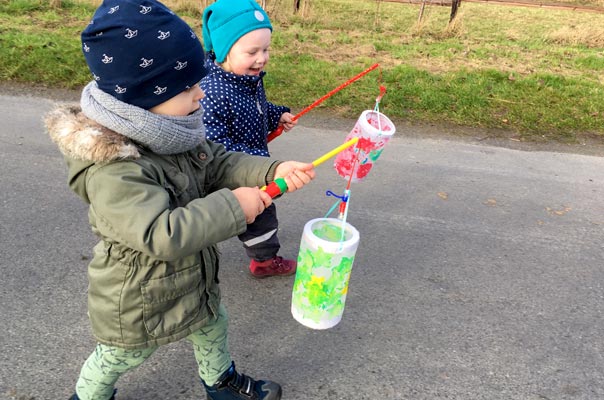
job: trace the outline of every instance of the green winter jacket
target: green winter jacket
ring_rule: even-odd
[[[272,180],[278,161],[225,151],[223,146],[207,141],[190,151],[176,155],[160,156],[136,146],[126,138],[99,125],[84,116],[77,107],[64,107],[51,112],[46,119],[47,130],[65,156],[69,169],[69,185],[89,206],[89,219],[93,232],[100,238],[89,266],[88,309],[94,335],[103,344],[133,349],[164,344],[184,338],[204,325],[217,314],[220,300],[218,281],[219,257],[216,244],[246,231],[245,215],[231,190],[241,186],[262,186]]]

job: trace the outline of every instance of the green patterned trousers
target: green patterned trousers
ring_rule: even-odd
[[[157,350],[157,346],[143,349],[131,350],[105,345],[99,343],[82,367],[76,387],[76,393],[81,400],[108,400],[112,397],[115,384],[121,375],[139,366]],[[207,384],[211,385],[215,383],[223,372],[231,366],[231,357],[228,349],[227,336],[228,318],[225,307],[221,305],[217,319],[188,336],[187,340],[192,343],[195,357],[197,361],[199,377]]]

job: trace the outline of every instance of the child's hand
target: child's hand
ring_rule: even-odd
[[[302,187],[316,177],[315,171],[312,163],[305,163],[293,161],[287,161],[289,162],[284,162],[278,165],[275,171],[275,178],[284,178],[288,187],[288,192],[292,192]]]
[[[253,223],[256,217],[260,214],[272,203],[272,199],[266,192],[261,190],[257,187],[252,188],[250,187],[240,187],[232,191],[239,202],[245,216],[247,225]]]
[[[286,132],[290,130],[297,124],[297,120],[294,119],[294,115],[288,112],[286,112],[281,115],[279,122],[279,124],[283,126],[283,128]]]

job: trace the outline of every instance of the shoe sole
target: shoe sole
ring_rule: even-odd
[[[294,275],[296,271],[295,270],[291,272],[286,274],[265,275],[254,275],[254,274],[250,272],[250,275],[254,278],[259,280],[271,277],[285,277],[289,276]]]

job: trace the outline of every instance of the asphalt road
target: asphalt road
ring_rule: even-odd
[[[245,255],[235,239],[223,243],[222,285],[224,301],[230,313],[230,350],[240,370],[257,377],[268,377],[283,384],[285,399],[317,399],[604,400],[604,158],[567,153],[516,150],[435,138],[421,139],[408,126],[396,133],[367,179],[352,186],[349,221],[359,230],[361,237],[352,272],[343,320],[335,327],[324,331],[311,330],[293,319],[290,312],[292,277],[257,281],[247,276]],[[95,240],[87,224],[86,207],[66,186],[66,171],[60,154],[44,132],[40,116],[52,106],[48,99],[0,95],[0,221],[0,327],[0,398],[9,400],[65,400],[72,392],[80,367],[94,347],[86,315],[86,266]],[[161,348],[145,365],[123,377],[118,386],[118,400],[204,399],[190,345],[185,341]],[[296,257],[304,223],[325,214],[334,201],[324,195],[326,190],[341,192],[345,184],[328,162],[318,167],[318,178],[308,187],[277,200],[284,256]],[[275,141],[270,147],[276,158],[310,161],[343,142],[352,125],[328,128],[300,126]]]

